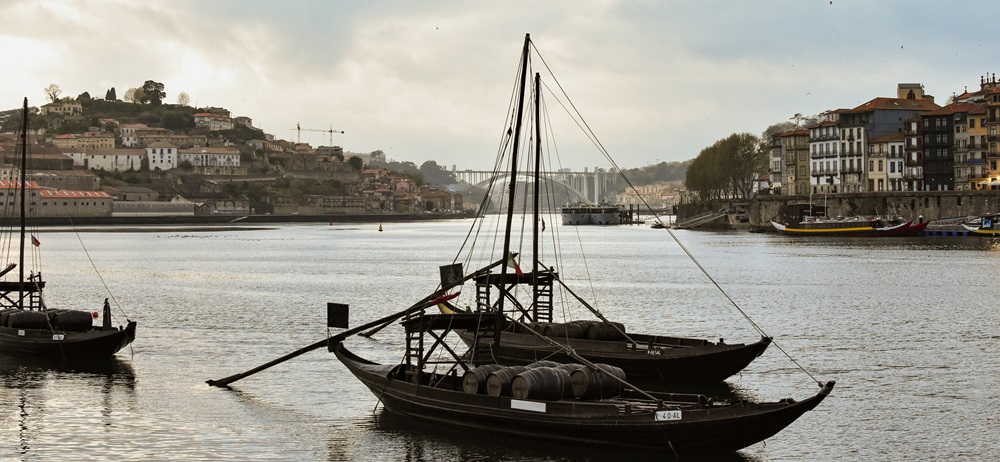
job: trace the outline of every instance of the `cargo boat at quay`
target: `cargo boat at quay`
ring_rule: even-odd
[[[568,204],[561,207],[562,223],[565,225],[609,225],[622,223],[624,210],[618,205],[601,203],[597,205],[587,204]]]

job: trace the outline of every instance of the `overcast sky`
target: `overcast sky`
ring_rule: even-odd
[[[219,1],[124,1],[0,0],[0,45],[4,58],[0,108],[17,108],[26,95],[33,106],[46,103],[43,89],[53,82],[74,98],[85,91],[98,98],[113,86],[118,96],[150,79],[164,84],[169,104],[185,91],[194,105],[223,107],[253,119],[254,125],[277,137],[295,141],[295,127],[346,131],[334,136],[334,143],[354,152],[385,151],[389,158],[418,164],[431,159],[449,168],[484,169],[493,165],[524,34],[528,33],[566,92],[614,159],[624,168],[690,159],[716,141],[738,131],[759,134],[771,124],[832,109],[853,107],[879,96],[894,97],[897,82],[921,82],[940,105],[965,88],[978,89],[981,75],[1000,71],[1000,40],[991,37],[987,23],[974,19],[994,17],[1000,8],[995,0],[951,2],[915,0],[631,1],[594,0],[418,1]],[[575,156],[575,145],[565,144],[560,155],[564,167],[603,166],[607,163]],[[329,144],[329,134],[302,131],[302,140],[315,146]]]

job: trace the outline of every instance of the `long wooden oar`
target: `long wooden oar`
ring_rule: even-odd
[[[441,299],[447,295],[446,291],[480,275],[487,274],[491,268],[503,263],[503,261],[498,261],[442,288],[421,300],[407,309],[357,327],[350,329],[307,346],[279,358],[247,371],[217,380],[207,380],[206,383],[212,386],[223,387],[228,387],[231,383],[249,376],[283,362],[327,345],[339,343],[348,337],[377,326],[384,327],[398,319],[414,312],[436,305]]]
[[[365,324],[321,340],[274,360],[244,372],[217,380],[207,380],[206,383],[212,386],[223,387],[228,387],[231,383],[249,376],[283,362],[327,345],[338,343],[349,337],[372,327],[388,323],[414,312],[423,310],[432,304],[425,299],[407,309],[382,318],[378,320]]]

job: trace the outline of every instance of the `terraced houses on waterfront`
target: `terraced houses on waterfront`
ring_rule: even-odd
[[[774,194],[804,194],[897,191],[927,191],[989,189],[1000,189],[1000,156],[998,127],[1000,123],[1000,84],[994,75],[981,78],[979,90],[954,95],[946,106],[938,105],[919,83],[898,83],[896,97],[878,97],[854,108],[830,110],[823,113],[815,124],[772,135],[770,142],[770,157],[767,188]]]

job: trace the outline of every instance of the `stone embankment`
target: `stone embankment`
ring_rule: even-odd
[[[928,191],[856,193],[817,195],[759,195],[749,201],[715,201],[711,203],[683,204],[677,207],[677,221],[682,224],[686,219],[714,211],[727,210],[726,214],[702,227],[731,229],[765,227],[771,219],[778,220],[783,218],[789,205],[802,204],[826,205],[828,216],[892,215],[915,221],[935,221],[1000,212],[1000,189],[979,191]]]

